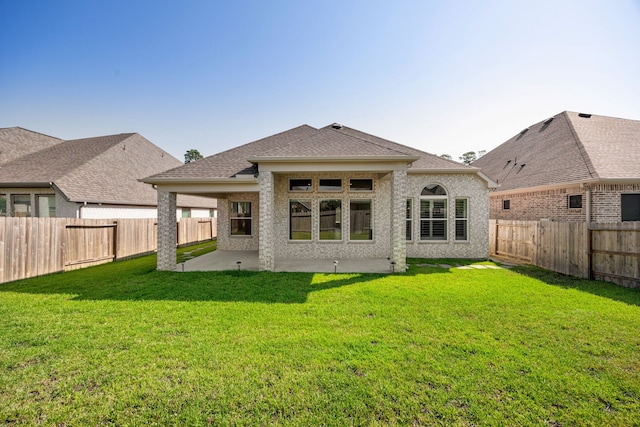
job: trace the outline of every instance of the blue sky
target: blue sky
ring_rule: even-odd
[[[0,127],[18,126],[67,139],[136,131],[181,160],[186,150],[196,148],[205,156],[303,124],[319,127],[336,122],[436,154],[450,153],[456,159],[466,151],[491,150],[526,127],[565,110],[640,120],[640,0],[580,1],[368,1],[268,1],[0,0]]]

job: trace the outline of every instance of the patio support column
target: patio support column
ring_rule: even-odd
[[[168,192],[157,189],[158,205],[158,237],[157,270],[174,270],[176,266],[177,225],[176,210],[176,193]]]
[[[269,171],[263,171],[259,173],[258,179],[260,184],[259,203],[259,269],[263,271],[273,271],[275,267],[274,238],[274,220],[275,216],[274,203],[274,190],[273,173]]]
[[[407,182],[407,174],[406,170],[397,170],[393,172],[391,194],[391,246],[391,261],[395,262],[395,272],[405,272],[407,267],[406,262],[406,208]]]

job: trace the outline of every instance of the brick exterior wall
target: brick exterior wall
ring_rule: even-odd
[[[258,193],[230,193],[227,197],[218,199],[218,228],[217,247],[221,250],[253,250],[257,251],[259,248],[259,238],[260,234],[259,225],[259,218],[260,210]],[[252,236],[230,236],[230,202],[252,202]]]
[[[489,212],[487,183],[475,174],[429,174],[419,175],[400,172],[382,175],[358,172],[354,173],[315,173],[273,174],[274,207],[272,216],[273,232],[271,239],[273,243],[266,250],[272,250],[274,259],[390,258],[396,261],[396,271],[403,271],[406,257],[437,258],[449,257],[483,259],[488,257],[488,222]],[[256,193],[233,193],[218,201],[218,247],[222,250],[264,250],[258,241],[268,222],[259,225],[261,208],[265,200]],[[445,187],[448,193],[448,241],[420,241],[419,202],[420,194],[425,186],[434,182]],[[312,204],[312,241],[289,241],[289,199],[310,199]],[[319,241],[319,202],[323,199],[342,199],[342,241]],[[350,241],[349,202],[353,199],[368,199],[372,200],[373,241]],[[248,237],[230,237],[229,232],[230,201],[252,201],[253,236]],[[469,241],[455,241],[455,198],[467,198],[469,205]],[[344,188],[339,192],[322,192],[317,189],[320,178],[342,178]],[[407,198],[413,198],[413,240],[408,242],[405,238],[405,210]],[[353,192],[348,189],[350,178],[373,178],[374,191]],[[312,179],[314,191],[306,192],[288,191],[290,178]],[[270,185],[265,181],[261,181],[261,185]],[[395,218],[392,209],[392,204],[395,208]],[[260,268],[268,268],[266,264]]]
[[[158,205],[158,243],[157,266],[157,270],[174,270],[176,266],[177,223],[176,212],[176,193],[172,193],[159,190],[157,191]]]
[[[640,193],[640,184],[595,184],[581,187],[573,186],[551,190],[514,192],[507,194],[490,194],[490,219],[517,220],[529,220],[550,219],[555,221],[574,222],[587,222],[587,190],[591,191],[591,223],[612,223],[621,221],[621,194],[635,194]],[[569,208],[568,199],[570,195],[582,195],[582,209]],[[503,200],[510,200],[510,210],[503,210]]]
[[[458,258],[481,259],[488,258],[489,254],[488,242],[489,238],[489,203],[487,183],[478,176],[473,174],[435,174],[421,175],[409,174],[407,197],[413,199],[412,241],[407,242],[407,256],[415,258]],[[420,241],[420,195],[424,187],[429,184],[439,184],[446,189],[448,198],[447,241]],[[468,201],[469,241],[455,241],[455,198],[466,198]]]

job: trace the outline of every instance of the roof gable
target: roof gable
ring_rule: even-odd
[[[299,159],[304,160],[340,158],[358,159],[367,159],[378,158],[387,160],[391,158],[406,159],[413,162],[411,166],[414,170],[457,170],[467,172],[476,170],[466,165],[455,162],[344,126],[334,124],[318,129],[304,125],[210,156],[192,163],[145,178],[146,182],[154,182],[176,180],[200,180],[205,181],[210,179],[229,178],[239,175],[254,174],[258,172],[256,165],[248,160],[258,161],[285,159],[292,160]]]
[[[25,129],[18,127],[12,127],[10,128],[0,128],[0,165],[8,163],[21,157],[63,142],[61,139]]]

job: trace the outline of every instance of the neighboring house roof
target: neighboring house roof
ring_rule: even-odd
[[[146,178],[145,182],[159,182],[232,178],[239,175],[257,174],[258,170],[256,165],[259,161],[285,159],[289,160],[302,159],[310,160],[319,159],[327,160],[348,158],[353,159],[405,159],[412,163],[409,170],[424,170],[449,172],[456,171],[463,173],[476,172],[478,169],[418,150],[344,126],[334,124],[318,129],[307,125],[303,125],[217,154]]]
[[[640,180],[640,121],[578,113],[566,111],[531,126],[472,163],[499,184],[499,191],[564,184],[585,182],[626,181]]]
[[[42,134],[18,127],[13,127],[9,128],[0,128],[0,165],[7,163],[25,155],[29,154],[62,142],[61,139]]]
[[[137,133],[128,133],[106,136],[64,141],[24,155],[0,166],[0,187],[34,187],[55,186],[69,201],[78,202],[156,206],[157,202],[157,192],[150,186],[138,181],[138,179],[160,171],[175,167],[182,163]],[[179,206],[202,207],[215,207],[215,200],[185,196],[178,202]]]

